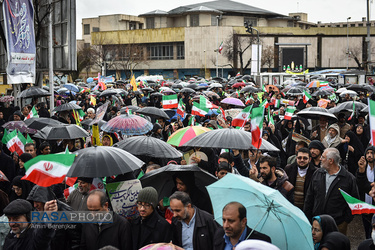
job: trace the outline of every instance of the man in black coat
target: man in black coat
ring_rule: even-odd
[[[139,192],[137,201],[137,205],[140,216],[135,219],[131,222],[132,226],[133,249],[136,250],[141,248],[149,244],[156,243],[169,243],[172,239],[172,230],[171,226],[164,218],[160,216],[156,210],[158,202],[158,194],[156,190],[152,187],[145,187]]]
[[[106,246],[112,246],[119,249],[133,249],[132,241],[131,226],[128,220],[113,212],[113,223],[91,223],[83,224],[82,230],[81,243],[81,249],[99,249]],[[87,201],[87,208],[91,211],[108,212],[108,199],[105,192],[98,190],[94,190],[89,193]]]
[[[305,197],[304,211],[307,218],[311,221],[314,216],[325,214],[331,215],[334,218],[340,232],[346,234],[348,224],[354,219],[350,209],[342,195],[339,189],[344,191],[353,197],[358,199],[359,197],[355,177],[343,167],[339,165],[340,160],[341,160],[339,151],[335,148],[328,148],[323,153],[321,159],[321,168],[314,172],[311,182]]]
[[[192,205],[191,199],[187,193],[181,191],[177,191],[170,196],[170,207],[173,213],[172,225],[173,231],[173,243],[187,250],[209,250],[213,249],[213,241],[215,232],[219,226],[215,221],[212,215]]]
[[[310,184],[313,173],[318,169],[311,164],[311,156],[310,151],[306,148],[300,148],[297,153],[296,162],[285,167],[285,171],[288,176],[290,183],[295,187],[294,192],[294,205],[298,207],[303,211],[304,199],[305,195]]]
[[[5,193],[9,194],[10,192],[11,187],[10,184],[15,176],[15,164],[12,158],[6,154],[5,153],[3,150],[3,144],[0,140],[0,171],[2,171],[5,176],[9,179],[9,182],[5,181],[1,181],[0,184],[0,189],[4,191]]]
[[[239,243],[247,239],[253,239],[262,240],[271,243],[270,237],[266,235],[252,229],[247,226],[246,209],[241,203],[235,202],[230,202],[223,208],[223,212],[222,216],[223,220],[223,227],[220,227],[216,232],[214,238],[214,250],[234,249]],[[249,236],[250,232],[252,234]]]

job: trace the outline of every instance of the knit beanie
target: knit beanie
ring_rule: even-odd
[[[158,203],[158,193],[156,189],[152,187],[146,187],[139,191],[138,198],[137,202],[144,202],[149,204],[153,206],[154,210]]]

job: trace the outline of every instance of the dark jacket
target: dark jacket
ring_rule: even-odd
[[[294,202],[294,187],[288,180],[288,176],[284,170],[280,168],[276,168],[275,174],[277,178],[270,186],[267,181],[262,179],[260,179],[262,184],[270,187],[279,191],[286,199],[293,204]]]
[[[224,250],[225,247],[224,230],[221,226],[216,232],[214,238],[214,250]],[[272,243],[270,237],[255,230],[254,230],[250,236],[249,235],[253,229],[247,227],[247,234],[246,238],[249,237],[248,239],[253,239],[265,241],[271,243]]]
[[[11,249],[14,250],[42,250],[46,249],[47,250],[51,249],[50,246],[51,241],[54,235],[54,230],[47,228],[49,227],[41,228],[31,228],[30,224],[29,226],[25,231],[21,233],[20,237],[18,238],[10,231],[8,235],[6,236],[3,248],[5,250]]]
[[[212,215],[194,206],[195,212],[195,223],[193,237],[193,246],[194,250],[208,250],[213,249],[213,243],[215,232],[219,226],[215,221]],[[181,247],[182,247],[182,223],[175,218],[172,219],[173,237],[173,243]]]
[[[375,250],[375,246],[372,239],[368,239],[363,241],[362,241],[358,247],[358,250]]]
[[[285,167],[285,171],[289,179],[288,180],[295,188],[296,184],[297,176],[298,172],[298,168],[297,163],[293,163],[293,164],[288,165]],[[304,194],[306,194],[311,181],[311,179],[314,173],[314,172],[318,169],[311,164],[308,167],[307,172],[305,177],[304,188]]]
[[[368,194],[372,187],[371,186],[371,182],[368,181],[366,170],[364,173],[360,173],[357,169],[356,177],[356,181],[358,188],[360,200],[365,201],[365,194]],[[375,204],[374,200],[372,198],[372,204]],[[375,171],[375,168],[372,170]]]
[[[172,229],[170,224],[155,211],[148,217],[144,220],[140,217],[138,217],[131,222],[132,233],[133,245],[133,249],[136,250],[141,248],[149,244],[156,243],[169,243],[172,239]]]
[[[120,216],[113,212],[113,223],[104,223],[100,226],[96,224],[87,223],[89,224],[83,224],[81,242],[81,249],[96,250],[109,245],[113,246],[119,249],[132,249],[133,247],[132,241],[131,226],[127,219]]]
[[[234,166],[242,176],[247,177],[249,177],[249,169],[246,167],[244,162],[240,154],[238,155],[233,157]]]
[[[308,219],[311,221],[313,216],[325,214],[331,215],[335,219],[337,226],[344,222],[350,223],[353,218],[351,211],[339,190],[339,188],[355,198],[359,198],[355,177],[342,166],[341,169],[329,188],[326,195],[326,170],[321,168],[314,172],[310,185],[305,196],[304,211]]]

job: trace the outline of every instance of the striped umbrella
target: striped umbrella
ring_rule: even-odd
[[[317,88],[325,86],[328,86],[328,82],[326,81],[320,81],[316,80],[311,82],[307,85],[305,86],[308,88],[315,88],[313,87]]]
[[[169,136],[167,143],[168,143],[175,146],[181,146],[187,142],[188,141],[197,136],[206,132],[211,131],[211,129],[199,126],[191,126],[183,128],[182,128],[173,133],[171,136]]]

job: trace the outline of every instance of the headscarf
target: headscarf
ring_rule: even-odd
[[[22,188],[22,192],[21,196],[18,197],[15,193],[14,190],[11,194],[10,200],[21,199],[27,199],[28,196],[32,188],[33,184],[30,182],[26,180],[22,180],[20,179],[24,176],[16,176],[12,181],[12,186],[16,186]]]
[[[361,152],[358,154],[363,155],[365,150],[362,143],[361,142],[357,136],[352,131],[348,131],[346,132],[348,133],[344,134],[350,138],[350,142],[348,144],[354,148],[357,152]]]
[[[321,248],[325,247],[329,249],[330,250],[350,250],[350,241],[347,236],[339,232],[330,232],[322,239]]]
[[[362,144],[365,149],[368,146],[370,139],[367,134],[365,130],[365,129],[362,124],[357,124],[355,127],[354,132],[357,137],[358,137]],[[360,127],[358,126],[362,127],[362,128],[363,131],[361,135],[357,134],[357,127]]]
[[[320,246],[324,239],[327,234],[331,232],[337,232],[338,230],[336,223],[332,216],[328,215],[319,215],[321,216],[317,216],[313,217],[313,221],[316,220],[319,224],[321,228],[323,234],[322,238],[321,242],[315,243],[314,249],[320,249]]]

